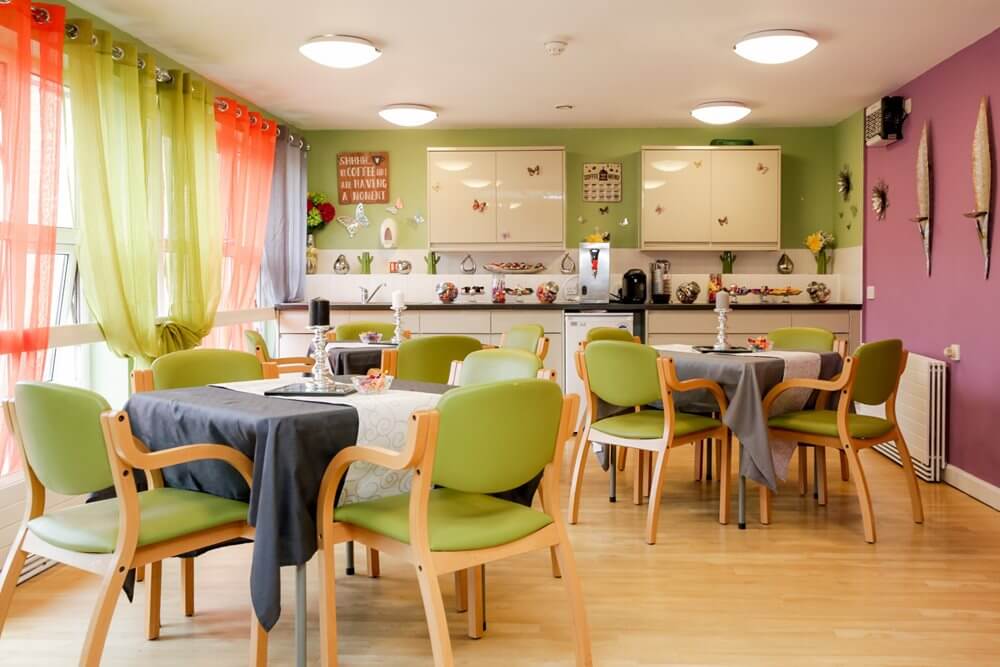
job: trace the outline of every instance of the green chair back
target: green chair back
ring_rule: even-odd
[[[432,336],[403,341],[398,349],[396,377],[403,380],[430,382],[443,384],[448,382],[452,362],[464,360],[471,353],[482,349],[482,343],[473,337],[454,335]]]
[[[351,341],[358,342],[361,334],[366,332],[373,331],[381,334],[384,342],[388,342],[394,335],[395,331],[395,327],[392,323],[368,321],[358,321],[341,324],[335,328],[336,338],[339,341]]]
[[[658,352],[650,346],[616,340],[598,340],[584,347],[584,357],[590,390],[605,402],[621,407],[643,405],[660,400],[661,396],[657,367]]]
[[[614,327],[596,327],[587,331],[586,340],[589,344],[589,342],[604,340],[610,340],[628,342],[634,342],[633,334],[625,329]]]
[[[805,327],[787,327],[777,329],[769,333],[767,337],[774,350],[822,352],[833,351],[835,343],[835,335],[831,332],[821,328]]]
[[[244,381],[261,379],[263,375],[261,363],[255,355],[238,351],[219,349],[194,349],[170,353],[156,359],[151,365],[154,388],[158,390],[202,386],[215,383]]]
[[[488,349],[472,352],[463,360],[458,385],[465,386],[510,380],[535,378],[542,367],[542,363],[534,353],[518,349]]]
[[[21,382],[15,386],[15,411],[28,463],[42,484],[48,489],[63,495],[78,495],[92,493],[111,487],[114,483],[100,421],[100,414],[111,409],[106,400],[98,394],[83,389],[49,383]]]
[[[899,372],[903,351],[902,341],[897,339],[890,339],[861,345],[856,351],[853,356],[857,366],[852,397],[854,401],[869,405],[879,405],[887,400],[898,384]]]
[[[503,348],[510,349],[522,350],[533,354],[537,353],[538,343],[544,336],[544,329],[541,325],[535,324],[521,324],[513,327],[505,334]]]
[[[261,334],[256,329],[248,329],[243,332],[247,346],[247,351],[252,354],[255,354],[256,349],[260,349],[263,357],[263,361],[268,362],[272,360],[266,342]]]
[[[534,478],[553,458],[561,416],[563,396],[557,383],[540,379],[527,379],[458,388],[446,393],[437,405],[440,418],[434,469],[432,481],[436,484],[459,491],[474,493],[495,493],[516,488]]]

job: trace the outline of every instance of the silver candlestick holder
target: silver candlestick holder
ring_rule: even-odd
[[[326,334],[332,328],[328,325],[308,327],[314,332],[312,357],[314,361],[312,372],[312,379],[310,384],[315,390],[328,391],[334,387],[335,383],[329,364],[329,360],[326,350]]]
[[[731,347],[728,341],[727,332],[727,322],[728,314],[732,309],[716,306],[715,311],[718,317],[717,335],[713,350],[727,350]]]
[[[406,310],[406,305],[400,306],[392,306],[391,309],[394,313],[394,333],[391,342],[394,344],[399,345],[402,341],[402,326],[401,321],[402,311]]]

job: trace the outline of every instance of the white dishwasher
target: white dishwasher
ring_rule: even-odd
[[[575,355],[579,348],[580,343],[586,340],[587,332],[591,329],[602,327],[615,327],[634,333],[634,312],[583,312],[577,313],[567,312],[564,317],[564,351],[565,355],[564,378],[565,394],[576,393],[580,398],[580,413],[574,423],[578,423],[586,404],[582,381],[576,372]]]

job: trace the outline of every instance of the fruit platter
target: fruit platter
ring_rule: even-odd
[[[490,262],[483,267],[490,273],[509,274],[532,274],[539,273],[545,270],[545,265],[541,263],[511,262]]]
[[[352,376],[351,381],[358,393],[367,395],[383,393],[389,389],[393,380],[393,376],[377,370],[372,370],[363,376]]]

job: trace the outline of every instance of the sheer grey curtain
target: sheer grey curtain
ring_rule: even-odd
[[[262,262],[261,293],[263,306],[284,302],[300,301],[304,298],[305,276],[307,168],[308,147],[302,136],[285,126],[281,126],[275,150],[274,170],[265,244]]]

